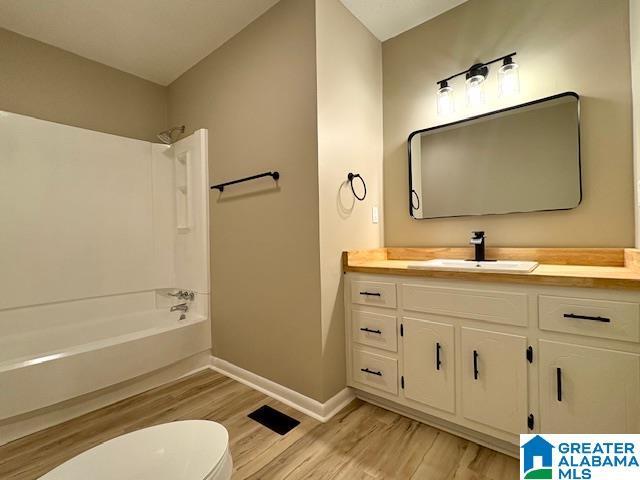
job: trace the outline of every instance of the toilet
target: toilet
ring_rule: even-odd
[[[229,451],[227,430],[221,425],[211,421],[195,420],[168,423],[146,428],[117,437],[88,450],[62,464],[40,478],[40,480],[175,480],[230,480],[232,473],[232,459]]]

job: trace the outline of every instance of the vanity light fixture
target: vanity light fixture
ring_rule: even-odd
[[[498,70],[499,90],[500,97],[518,93],[519,91],[519,85],[518,64],[513,61],[516,52],[511,53],[484,63],[477,63],[473,65],[468,69],[450,76],[437,82],[438,87],[437,94],[437,102],[438,114],[442,116],[452,113],[454,109],[453,87],[448,83],[455,78],[464,75],[466,80],[466,94],[468,107],[475,108],[484,103],[484,85],[489,73],[489,66],[502,60],[503,64]]]

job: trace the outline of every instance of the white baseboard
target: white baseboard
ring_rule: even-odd
[[[265,394],[319,421],[326,422],[330,419],[355,398],[354,394],[351,389],[347,387],[325,402],[320,402],[251,372],[241,368],[226,361],[212,356],[211,361],[211,368],[218,372]]]

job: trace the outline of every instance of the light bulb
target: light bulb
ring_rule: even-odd
[[[482,64],[478,64],[471,67],[471,68],[466,75],[466,88],[467,102],[469,107],[474,108],[481,106],[484,102],[484,82],[488,74],[488,68]]]
[[[484,103],[484,90],[483,86],[484,82],[484,77],[480,77],[480,79],[474,79],[477,77],[473,77],[467,81],[467,86],[466,90],[467,96],[467,101],[469,106],[474,108],[480,106]]]
[[[519,81],[519,66],[509,57],[505,57],[503,66],[500,67],[498,72],[499,92],[499,96],[503,97],[513,95],[519,93],[520,88]]]
[[[440,87],[437,92],[437,111],[439,116],[446,116],[452,114],[454,111],[453,88],[445,81],[440,82]]]

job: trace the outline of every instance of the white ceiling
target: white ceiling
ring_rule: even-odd
[[[274,5],[279,0],[0,0],[0,26],[21,34],[163,85],[170,83]],[[383,41],[399,34],[462,3],[467,0],[340,0],[375,35]]]
[[[468,0],[340,0],[379,40],[384,41],[400,34],[463,3]]]
[[[167,85],[274,5],[279,0],[0,0],[0,26],[10,30],[163,85]]]

